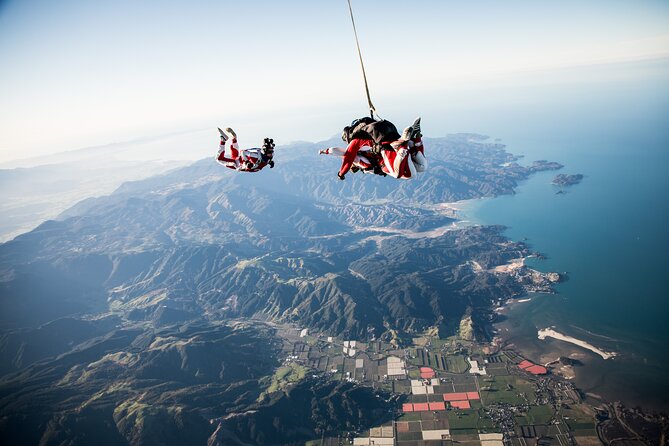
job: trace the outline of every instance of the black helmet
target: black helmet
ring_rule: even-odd
[[[342,140],[347,143],[349,142],[349,135],[351,128],[351,126],[345,126],[343,130],[341,136]]]

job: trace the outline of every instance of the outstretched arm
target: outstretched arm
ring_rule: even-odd
[[[342,156],[346,153],[346,149],[341,148],[337,147],[329,147],[321,150],[320,149],[319,154],[327,155]]]

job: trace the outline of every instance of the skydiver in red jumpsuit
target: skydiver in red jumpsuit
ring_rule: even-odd
[[[256,172],[262,169],[265,165],[269,165],[271,169],[274,167],[273,154],[274,144],[273,139],[265,138],[264,143],[262,148],[256,148],[240,150],[236,133],[229,127],[224,131],[219,128],[220,140],[219,151],[217,157],[217,161],[229,168],[240,171],[251,172]],[[226,158],[226,144],[229,138],[230,144],[229,148],[230,156]]]
[[[354,172],[360,170],[366,173],[373,173],[390,176],[400,179],[409,179],[415,177],[417,172],[424,172],[427,168],[427,161],[424,154],[420,124],[420,118],[417,118],[413,124],[405,129],[400,139],[388,144],[383,144],[380,151],[373,149],[375,145],[373,139],[363,138],[354,138],[349,141],[347,135],[347,127],[342,136],[343,140],[349,143],[346,149],[332,147],[319,151],[320,154],[334,155],[343,157],[342,165],[337,175],[343,181],[346,173],[353,168]]]

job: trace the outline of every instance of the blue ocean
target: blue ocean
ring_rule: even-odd
[[[669,226],[669,64],[666,60],[578,69],[566,74],[564,81],[533,82],[526,86],[513,85],[504,91],[491,88],[488,102],[482,98],[460,115],[451,113],[451,122],[442,124],[448,132],[459,126],[500,139],[511,153],[524,155],[521,164],[543,159],[560,162],[565,166],[560,173],[585,175],[581,184],[561,189],[550,184],[557,171],[540,173],[521,184],[515,195],[473,201],[465,204],[463,217],[481,224],[501,224],[508,227],[506,235],[515,240],[523,240],[535,250],[547,256],[545,260],[529,260],[531,266],[542,271],[567,272],[568,279],[557,287],[558,295],[533,295],[531,301],[514,305],[507,315],[514,345],[529,355],[536,355],[561,341],[542,341],[537,338],[537,329],[554,326],[557,331],[585,341],[605,350],[619,352],[616,358],[606,360],[586,351],[585,365],[577,368],[576,384],[586,392],[655,409],[669,409],[669,293],[668,288]],[[473,109],[480,110],[477,119],[470,115]]]

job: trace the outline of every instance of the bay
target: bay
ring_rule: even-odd
[[[523,153],[526,164],[539,158],[557,161],[565,165],[562,173],[583,173],[585,177],[581,184],[565,188],[563,193],[550,183],[556,172],[539,173],[521,184],[515,195],[471,201],[463,206],[463,217],[480,224],[501,224],[508,227],[506,235],[515,240],[524,240],[548,258],[527,262],[533,267],[543,271],[567,272],[568,279],[557,287],[558,295],[533,295],[531,301],[514,305],[504,314],[508,319],[501,326],[515,346],[537,360],[549,358],[552,353],[571,351],[583,358],[584,366],[576,368],[576,383],[584,390],[607,398],[664,410],[669,408],[669,360],[665,352],[669,336],[669,294],[666,283],[667,256],[669,249],[669,87],[658,80],[669,79],[666,61],[628,67],[632,73],[604,83],[590,82],[534,88],[546,100],[528,104],[511,104],[496,111],[503,117],[494,121],[495,104],[482,117],[481,126],[489,128],[488,134],[501,139],[512,153]],[[537,339],[537,330],[548,326],[601,348],[618,352],[617,358],[605,360],[595,354],[560,341]]]

